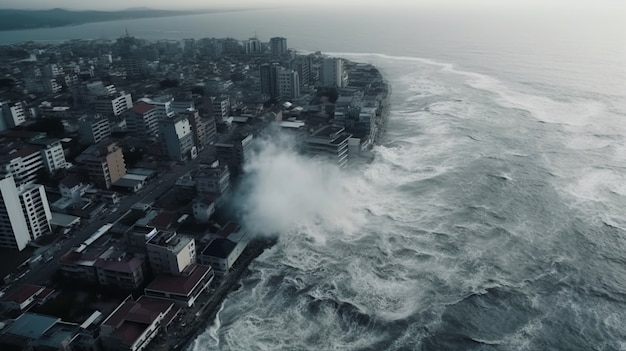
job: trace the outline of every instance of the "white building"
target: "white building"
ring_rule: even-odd
[[[61,169],[67,168],[68,164],[65,158],[65,154],[61,143],[59,139],[45,138],[33,140],[29,143],[40,146],[41,147],[40,151],[44,166],[48,172],[52,174]]]
[[[193,214],[194,218],[200,222],[208,222],[210,218],[215,212],[215,203],[214,198],[210,197],[202,197],[193,202],[192,206]]]
[[[0,203],[0,247],[16,248],[20,251],[25,248],[30,240],[30,236],[28,232],[28,226],[23,212],[21,206],[19,194],[13,177],[8,177],[0,180],[0,195],[3,199]]]
[[[111,134],[111,128],[108,119],[98,114],[93,115],[85,115],[79,118],[78,121],[80,140],[83,144],[96,144],[107,138],[109,138]]]
[[[103,96],[96,99],[95,104],[95,112],[101,114],[105,116],[118,116],[133,107],[132,99],[131,94],[122,92],[117,96]]]
[[[30,183],[34,183],[37,177],[38,171],[45,167],[40,150],[34,146],[30,145],[13,145],[5,148],[0,148],[0,178],[3,178],[9,175],[12,175],[17,186]]]
[[[51,232],[51,228],[50,221],[52,217],[46,193],[43,185],[33,184],[29,184],[23,186],[18,189],[22,209],[27,225],[30,237],[31,240],[35,240],[43,235]]]
[[[15,248],[21,250],[25,248],[28,243],[51,231],[50,221],[51,214],[46,194],[43,185],[28,184],[20,187],[16,186],[12,176],[0,180],[0,190],[2,201],[0,204],[0,246],[4,247]]]
[[[3,121],[0,124],[5,124],[7,128],[12,128],[20,125],[26,121],[26,117],[24,109],[24,106],[22,102],[17,102],[12,104],[6,103],[0,103],[0,114]]]
[[[154,274],[167,273],[177,275],[184,271],[184,269],[196,261],[195,239],[180,235],[175,232],[168,232],[160,231],[146,243],[147,247],[149,262]]]

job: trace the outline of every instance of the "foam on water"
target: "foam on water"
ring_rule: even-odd
[[[279,234],[278,243],[255,260],[241,289],[228,296],[216,324],[196,340],[195,351],[210,346],[225,350],[325,349],[348,350],[452,350],[459,349],[530,350],[552,348],[613,350],[624,346],[626,313],[623,309],[626,253],[626,222],[621,218],[626,204],[624,145],[616,136],[622,127],[617,111],[607,112],[605,102],[595,102],[583,97],[553,97],[516,90],[496,79],[430,60],[369,54],[340,55],[382,67],[393,88],[393,109],[382,145],[374,147],[375,161],[351,171],[341,171],[329,165],[299,156],[281,142],[266,142],[247,168],[251,181],[243,196],[246,224],[264,234]]]

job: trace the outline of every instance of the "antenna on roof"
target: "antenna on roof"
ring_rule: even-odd
[[[130,37],[129,32],[127,27],[125,27],[125,31],[126,37]]]

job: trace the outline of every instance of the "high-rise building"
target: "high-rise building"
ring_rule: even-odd
[[[274,57],[281,57],[287,54],[287,39],[283,37],[274,37],[270,39],[270,44],[271,56]]]
[[[46,193],[43,185],[33,184],[28,184],[18,188],[18,189],[22,210],[25,217],[31,240],[35,240],[43,235],[51,232],[51,227],[50,222],[51,218],[51,214]]]
[[[95,104],[95,112],[102,115],[107,116],[118,116],[125,112],[133,106],[131,94],[122,92],[116,96],[114,95],[102,96],[96,99]]]
[[[48,173],[52,174],[59,170],[67,167],[67,163],[65,158],[65,154],[60,140],[53,138],[40,138],[29,141],[30,144],[35,145],[39,147],[44,166]]]
[[[15,183],[12,176],[0,180],[0,196],[3,198],[0,202],[0,247],[16,248],[20,251],[25,248],[30,240],[30,236],[28,232],[28,228],[25,217],[22,211],[19,194]]]
[[[20,125],[26,121],[26,117],[24,109],[24,106],[22,102],[17,102],[15,103],[0,103],[0,116],[4,123],[0,122],[0,124],[5,124],[9,128],[13,128]]]
[[[76,161],[85,165],[90,179],[93,182],[99,187],[105,189],[110,189],[113,184],[123,177],[126,173],[126,168],[123,155],[122,150],[116,143],[110,143],[104,141],[99,144],[94,145],[90,147],[77,157]]]
[[[347,83],[347,74],[343,68],[343,60],[340,58],[336,58],[328,57],[323,59],[322,64],[322,74],[321,81],[323,85],[328,86],[345,87]]]
[[[124,115],[126,120],[127,130],[131,136],[139,137],[152,138],[158,136],[158,126],[157,109],[153,106],[143,101],[139,101],[129,110]]]
[[[248,160],[252,152],[252,144],[253,136],[252,134],[244,135],[235,134],[226,138],[220,142],[215,144],[217,160],[222,164],[227,165],[232,176],[235,177],[239,175],[243,172],[243,166]]]
[[[41,153],[39,149],[33,145],[28,145],[20,144],[18,145],[9,145],[6,147],[0,149],[0,178],[4,178],[9,175],[13,176],[15,183],[19,186],[35,182],[39,171],[45,167]]]
[[[260,69],[260,79],[261,93],[269,98],[277,98],[279,95],[278,83],[277,78],[277,71],[280,67],[278,64],[275,63],[271,64],[262,64],[259,69]]]
[[[251,38],[246,41],[245,42],[244,49],[245,47],[245,53],[249,55],[256,55],[261,54],[263,50],[262,43],[256,38]]]
[[[214,118],[201,118],[197,110],[192,111],[188,111],[186,114],[190,122],[195,146],[200,150],[201,150],[214,143],[216,138],[216,126]]]
[[[197,151],[194,144],[194,140],[190,122],[188,116],[181,114],[176,114],[174,117],[160,120],[158,121],[159,135],[164,154],[171,160],[180,161],[195,158]]]
[[[301,86],[305,86],[309,85],[309,83],[313,81],[311,71],[313,64],[311,56],[297,56],[291,63],[291,68],[298,72],[298,74]]]
[[[110,124],[107,118],[97,114],[82,115],[78,120],[79,132],[81,144],[96,144],[110,137],[111,135],[111,131]]]
[[[17,187],[12,175],[0,180],[0,195],[2,199],[0,203],[0,246],[3,247],[15,248],[21,250],[25,248],[28,243],[51,231],[50,221],[51,214],[46,194],[43,185],[29,184]]]
[[[294,99],[299,97],[300,93],[300,86],[299,77],[297,72],[293,70],[280,67],[276,70],[276,79],[278,86],[278,95],[283,99]]]
[[[225,95],[221,95],[223,96],[211,97],[209,98],[210,102],[210,107],[212,112],[210,115],[214,118],[216,122],[221,122],[225,119],[230,116],[231,112],[230,107],[230,98]]]
[[[228,166],[217,161],[215,161],[209,165],[200,165],[197,171],[193,177],[196,184],[197,194],[200,196],[205,196],[211,193],[222,195],[228,192],[230,188],[230,172]]]

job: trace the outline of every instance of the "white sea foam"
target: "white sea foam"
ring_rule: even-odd
[[[559,305],[551,296],[547,283],[567,287],[581,270],[589,269],[588,275],[597,275],[602,264],[595,256],[594,266],[581,263],[579,248],[571,245],[573,217],[608,207],[611,211],[604,217],[613,232],[623,226],[615,209],[626,193],[620,185],[625,181],[617,169],[596,167],[594,154],[609,139],[614,150],[608,162],[617,159],[620,146],[614,132],[598,133],[613,116],[606,117],[587,132],[586,125],[605,112],[604,105],[587,99],[566,97],[562,100],[516,91],[497,79],[456,69],[453,65],[428,60],[364,54],[352,56],[358,61],[369,61],[390,68],[400,63],[407,74],[388,77],[393,85],[395,99],[400,99],[388,125],[388,139],[374,149],[375,161],[354,172],[345,172],[300,156],[276,143],[267,142],[247,168],[253,181],[246,195],[246,224],[269,234],[281,232],[278,244],[255,260],[243,288],[228,298],[220,315],[221,327],[217,331],[220,349],[342,349],[351,350],[369,348],[381,341],[384,349],[419,349],[423,339],[450,325],[441,319],[473,311],[459,311],[467,297],[476,293],[489,300],[488,290],[505,286],[520,295],[522,313],[531,314],[521,328],[507,335],[477,337],[503,349],[533,349],[552,325],[544,321],[564,316],[555,312],[577,308],[580,317],[573,316],[567,327],[580,328],[591,307],[572,301]],[[598,327],[612,335],[619,335],[613,326],[624,314],[606,318],[608,310],[600,309],[593,319],[606,321]],[[581,199],[581,204],[560,196],[564,192]],[[571,136],[580,136],[580,143],[567,144]],[[517,301],[497,301],[514,309]],[[393,338],[389,328],[402,325]],[[529,134],[518,133],[519,125],[529,129]],[[579,109],[582,115],[569,118],[568,114]],[[554,124],[538,124],[530,117]],[[419,109],[430,104],[431,113]],[[600,143],[595,135],[607,135]],[[492,196],[502,200],[493,203]]]

